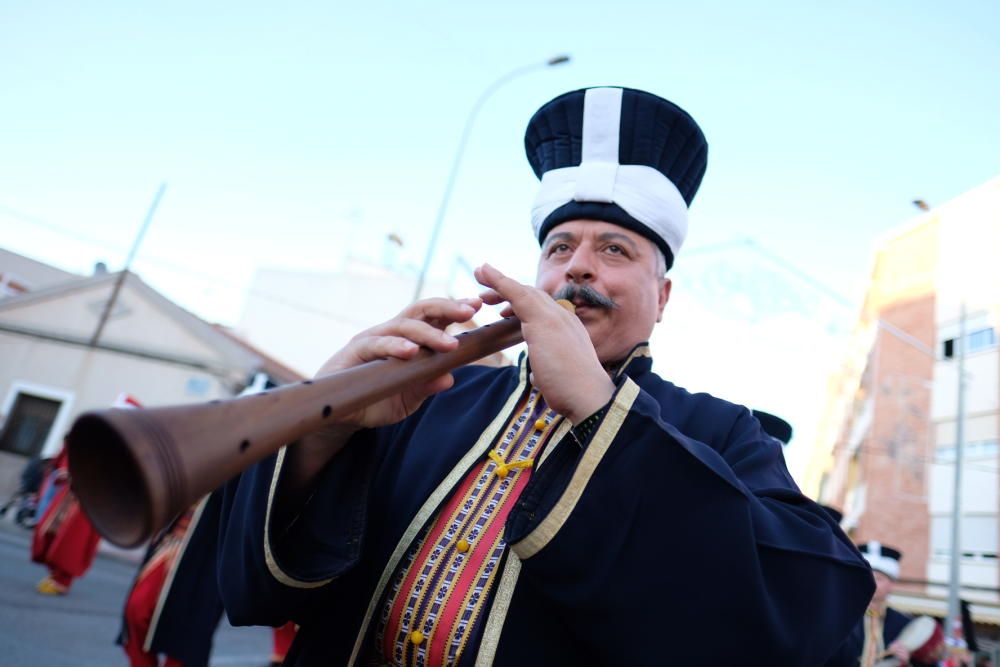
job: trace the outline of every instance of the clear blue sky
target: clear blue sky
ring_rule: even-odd
[[[236,322],[246,281],[257,266],[335,269],[347,253],[378,258],[386,232],[402,236],[404,262],[420,265],[461,129],[474,100],[497,77],[518,66],[569,52],[572,64],[524,75],[504,86],[487,102],[472,133],[443,231],[434,271],[445,274],[457,253],[472,263],[488,260],[529,281],[536,258],[527,215],[536,187],[521,146],[525,122],[541,103],[572,88],[602,84],[638,86],[673,100],[694,114],[710,139],[708,177],[693,206],[689,249],[748,237],[852,298],[860,296],[876,237],[913,216],[912,197],[940,203],[1000,173],[1000,3],[990,0],[953,2],[574,2],[442,3],[56,2],[11,0],[0,5],[0,238],[4,247],[74,270],[87,271],[97,259],[118,267],[160,181],[169,186],[134,268],[156,287],[209,320]]]

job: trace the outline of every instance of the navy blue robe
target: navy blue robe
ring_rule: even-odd
[[[780,446],[763,431],[748,409],[704,394],[690,394],[653,374],[647,346],[638,346],[616,375],[616,393],[589,439],[555,436],[504,527],[508,550],[485,620],[473,631],[474,639],[461,664],[532,665],[822,665],[842,642],[872,599],[875,585],[866,562],[825,512],[799,492],[785,468]],[[220,528],[219,584],[231,623],[277,625],[292,619],[301,626],[286,665],[366,664],[372,656],[374,619],[387,585],[411,543],[471,467],[483,459],[529,382],[524,356],[519,368],[464,367],[455,372],[456,386],[427,400],[418,412],[394,426],[359,432],[327,467],[303,512],[288,526],[270,526],[270,506],[284,453],[261,462],[226,488]]]

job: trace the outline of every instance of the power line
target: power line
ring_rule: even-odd
[[[912,454],[894,453],[885,448],[876,447],[874,443],[860,445],[852,450],[846,443],[835,447],[831,451],[832,456],[846,451],[852,453],[862,452],[871,455],[878,456],[904,462],[914,462],[923,464],[942,465],[954,465],[955,461],[934,456],[930,457]],[[975,470],[1000,475],[1000,468],[978,466],[973,463],[965,462],[963,466],[966,469]]]
[[[355,326],[366,326],[370,323],[351,320],[331,311],[300,302],[250,286],[237,284],[199,270],[195,268],[153,255],[146,255],[140,260],[186,277],[198,278],[208,283],[259,297],[304,313],[315,315],[343,324]],[[5,205],[0,204],[0,214],[42,227],[52,232],[106,249],[125,253],[125,248],[114,245],[106,240],[73,231],[62,226]]]
[[[105,239],[101,239],[74,231],[35,216],[2,204],[0,204],[0,214],[47,229],[51,231],[73,239],[102,247],[124,253],[126,250],[125,246],[117,246],[110,243]]]
[[[746,245],[756,252],[770,261],[826,295],[843,306],[853,311],[857,308],[857,304],[788,260],[776,254],[765,248],[752,238],[746,239]]]

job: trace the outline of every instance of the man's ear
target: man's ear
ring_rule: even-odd
[[[669,300],[672,286],[672,281],[668,278],[663,278],[663,281],[659,289],[658,300],[658,312],[656,321],[661,322],[665,307]]]

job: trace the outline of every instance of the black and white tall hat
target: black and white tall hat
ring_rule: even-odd
[[[532,210],[532,224],[540,244],[554,226],[573,219],[597,219],[617,224],[641,234],[653,241],[664,253],[669,269],[684,240],[688,229],[688,209],[698,189],[707,165],[707,142],[699,126],[689,114],[675,104],[644,91],[617,87],[597,87],[565,93],[542,106],[529,121],[525,137],[526,155],[541,185]]]
[[[876,541],[870,541],[866,543],[857,545],[862,555],[868,562],[872,569],[883,573],[893,579],[898,579],[900,571],[900,566],[901,552],[894,548],[883,545]]]

